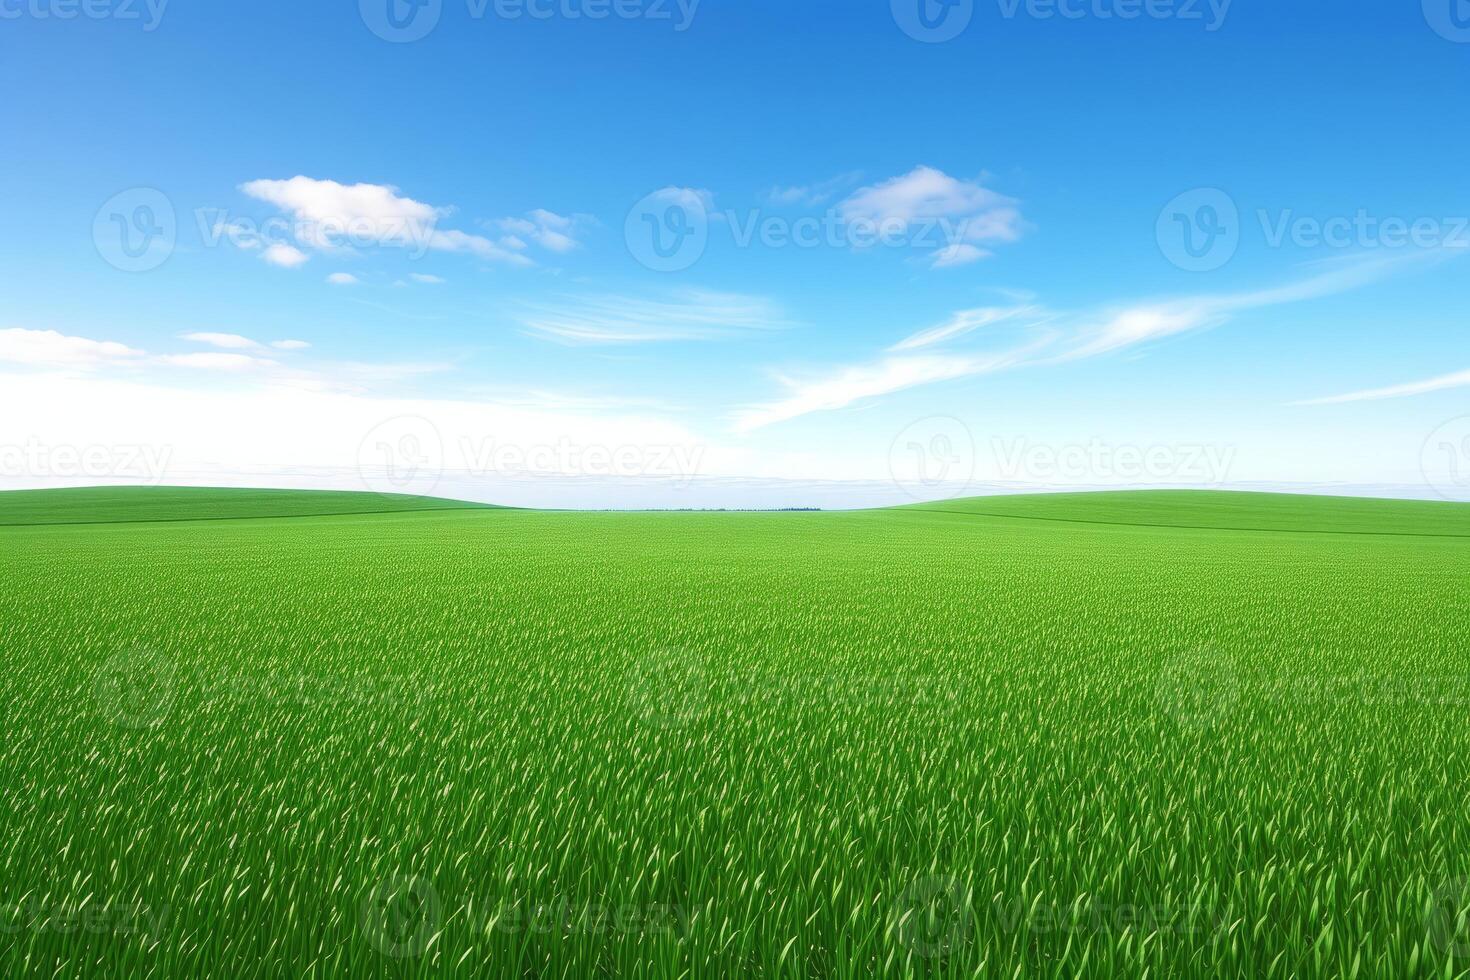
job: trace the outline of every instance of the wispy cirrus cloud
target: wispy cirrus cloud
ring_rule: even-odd
[[[889,352],[903,352],[936,345],[955,340],[975,330],[1010,321],[1027,318],[1036,319],[1044,317],[1045,312],[1041,307],[1030,305],[1017,305],[1008,307],[987,307],[959,311],[948,320],[934,327],[919,331],[888,348]]]
[[[540,305],[527,308],[519,320],[528,333],[570,345],[619,345],[674,341],[713,340],[750,332],[783,328],[792,324],[778,306],[763,298],[699,290],[682,290],[662,299],[609,296],[580,297],[558,305]]]
[[[1408,397],[1464,387],[1470,387],[1470,369],[1423,380],[1325,397],[1309,399],[1289,403],[1294,406],[1324,405]]]
[[[1026,353],[1025,349],[987,354],[949,354],[889,356],[870,363],[847,366],[828,374],[806,379],[779,378],[787,393],[777,400],[743,409],[735,413],[734,430],[744,433],[813,413],[841,409],[863,400],[919,386],[997,371],[1021,363]]]
[[[770,203],[780,206],[807,205],[824,205],[839,193],[859,182],[862,178],[861,172],[854,171],[837,175],[831,178],[811,184],[774,187],[765,192],[764,196]]]
[[[858,402],[908,388],[980,375],[1018,366],[1052,364],[1098,356],[1193,331],[1220,325],[1241,312],[1285,305],[1338,294],[1376,282],[1424,260],[1416,256],[1329,263],[1314,267],[1312,273],[1277,287],[1227,294],[1213,294],[1069,313],[1053,311],[1033,302],[960,311],[940,324],[919,331],[895,343],[882,358],[799,379],[777,376],[784,391],[778,398],[736,411],[735,430],[746,432],[814,412],[841,409]],[[992,327],[1007,326],[1006,345],[999,350],[954,349],[950,346],[976,335],[990,339]],[[1423,383],[1445,387],[1460,374]]]

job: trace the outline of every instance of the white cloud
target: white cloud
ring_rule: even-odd
[[[291,245],[279,242],[270,245],[261,253],[261,258],[268,263],[284,268],[295,268],[309,261],[309,256],[299,249]]]
[[[544,248],[557,253],[570,252],[581,245],[576,237],[579,219],[565,217],[543,209],[537,209],[530,212],[527,218],[513,218],[501,219],[497,224],[504,230],[516,237],[529,239]]]
[[[249,196],[272,204],[297,218],[297,239],[321,250],[338,246],[345,239],[400,245],[424,241],[430,234],[444,210],[398,195],[396,186],[365,183],[347,185],[331,180],[318,180],[299,175],[287,180],[254,180],[241,185],[241,190]]]
[[[686,289],[663,301],[614,296],[582,298],[557,307],[533,307],[520,320],[528,331],[562,343],[578,345],[638,343],[683,340],[709,340],[744,332],[785,327],[791,324],[774,304],[761,298]]]
[[[409,279],[422,284],[444,284],[446,280],[436,275],[417,273],[410,273]]]
[[[335,272],[326,277],[326,282],[333,285],[344,286],[356,285],[361,282],[354,274],[343,272]]]
[[[1022,317],[1040,318],[1044,312],[1040,307],[1025,305],[1010,307],[988,307],[959,311],[943,324],[913,334],[889,348],[889,352],[899,352],[931,346],[956,339],[977,329]]]
[[[771,188],[764,196],[773,204],[786,206],[797,205],[819,205],[825,203],[843,189],[852,185],[861,179],[861,172],[848,172],[814,184]]]
[[[270,346],[277,349],[284,350],[302,350],[310,348],[311,344],[304,341],[292,339],[285,339],[271,342]]]
[[[0,361],[30,365],[57,367],[88,367],[140,358],[146,353],[119,343],[65,335],[54,330],[0,329]]]
[[[1470,369],[1425,380],[1327,397],[1304,400],[1292,403],[1299,406],[1332,404],[1406,397],[1463,387],[1470,387]]]
[[[208,352],[172,355],[163,355],[157,358],[158,362],[169,366],[210,370],[233,371],[242,371],[276,366],[276,361],[244,354]]]
[[[837,206],[840,214],[849,225],[862,224],[886,234],[894,229],[914,237],[917,244],[943,242],[931,261],[935,268],[953,267],[978,260],[990,253],[979,245],[1014,242],[1021,237],[1022,221],[1017,201],[986,188],[977,181],[962,181],[928,166],[921,166],[906,174],[856,191]]]
[[[249,338],[236,334],[208,332],[197,332],[181,335],[181,339],[217,347],[228,350],[246,350],[259,348],[259,344]]]
[[[532,265],[511,242],[493,240],[461,231],[438,229],[439,222],[450,214],[452,209],[436,207],[399,194],[396,186],[365,183],[349,184],[298,176],[285,180],[254,180],[241,185],[241,190],[251,197],[274,205],[295,218],[295,236],[300,244],[319,250],[375,246],[402,247],[419,254],[429,250],[468,252],[487,259],[518,265]]]
[[[931,268],[950,268],[965,265],[992,256],[994,252],[966,243],[956,243],[938,249],[933,255],[931,262]]]

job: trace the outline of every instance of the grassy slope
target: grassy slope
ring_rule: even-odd
[[[1209,977],[1368,976],[1458,975],[1429,910],[1470,854],[1470,726],[1465,725],[1470,541],[1452,537],[1245,532],[973,517],[914,509],[835,514],[546,514],[529,511],[406,513],[372,518],[0,529],[0,705],[0,901],[139,903],[168,913],[159,935],[0,932],[0,960],[61,975],[105,963],[113,973],[246,975],[265,961],[288,975],[677,976],[971,976],[983,958],[995,975]],[[429,889],[434,942],[388,943],[366,906],[387,880]],[[516,914],[562,904],[658,920],[531,928]],[[1389,504],[1381,528],[1418,527],[1415,506]],[[1089,513],[1143,517],[1095,499]],[[923,929],[926,910],[949,918]]]
[[[1108,493],[1076,493],[982,497],[919,505],[908,509],[1018,518],[1192,527],[1274,530],[1453,535],[1470,536],[1470,506],[1457,503],[1237,492],[1141,491]]]
[[[47,524],[101,523],[293,517],[477,508],[487,506],[452,500],[380,493],[177,487],[101,487],[93,488],[0,492],[0,526]]]

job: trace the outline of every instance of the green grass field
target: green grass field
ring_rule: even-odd
[[[1206,493],[995,498],[853,513],[681,514],[549,513],[375,496],[118,489],[0,494],[0,626],[5,723],[0,757],[0,959],[8,976],[478,976],[498,978],[949,977],[1464,977],[1470,973],[1470,506]]]

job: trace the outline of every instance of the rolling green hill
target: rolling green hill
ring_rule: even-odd
[[[1470,547],[1464,506],[1325,498],[1156,494],[991,499],[844,513],[560,513],[403,501],[398,513],[364,513],[377,498],[142,490],[0,496],[0,512],[47,522],[0,528],[0,959],[12,974],[154,976],[827,977],[1460,977],[1469,886]]]
[[[378,493],[179,487],[99,487],[89,488],[0,492],[0,526],[47,524],[81,524],[293,517],[410,512],[455,509],[484,509],[487,505],[436,498]]]
[[[1069,493],[980,497],[913,506],[907,509],[981,516],[1080,522],[1252,530],[1470,536],[1470,505],[1445,502],[1238,492],[1183,491],[1138,491],[1103,493]]]

